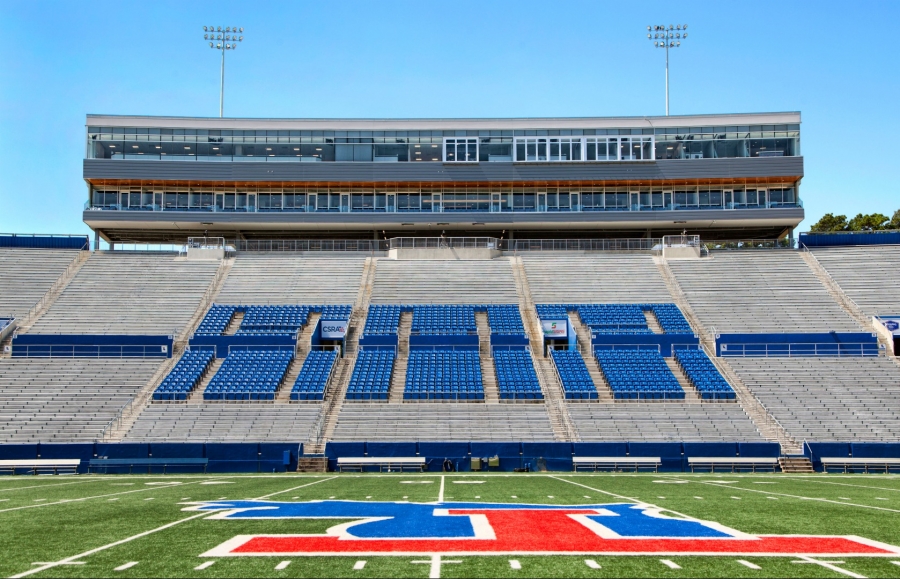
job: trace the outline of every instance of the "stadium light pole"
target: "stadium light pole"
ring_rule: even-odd
[[[647,38],[653,41],[655,47],[665,49],[666,57],[665,88],[666,116],[669,116],[669,49],[680,47],[682,39],[687,39],[687,24],[679,25],[663,25],[647,26]]]
[[[234,50],[237,46],[236,42],[243,42],[243,38],[244,27],[203,26],[204,33],[204,40],[208,41],[210,49],[221,51],[220,92],[220,99],[219,116],[223,118],[224,94],[224,86],[225,54],[227,50]]]

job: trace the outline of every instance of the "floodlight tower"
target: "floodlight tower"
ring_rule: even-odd
[[[666,53],[666,116],[669,116],[669,49],[680,47],[682,39],[687,39],[687,24],[679,25],[663,25],[647,26],[647,38],[654,41],[654,46],[658,48],[664,48]]]
[[[242,42],[244,38],[243,36],[244,28],[240,27],[229,26],[225,27],[203,26],[204,33],[204,40],[208,40],[210,49],[221,50],[220,94],[220,118],[223,117],[224,91],[225,54],[227,50],[234,50],[237,46],[236,42]]]

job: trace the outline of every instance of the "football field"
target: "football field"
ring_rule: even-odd
[[[9,577],[712,577],[900,577],[900,477],[890,475],[678,474],[467,473],[341,474],[314,475],[152,475],[8,476],[0,478],[0,574]]]

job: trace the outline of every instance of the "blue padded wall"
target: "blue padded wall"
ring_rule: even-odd
[[[372,457],[412,457],[418,455],[416,444],[412,442],[408,443],[396,442],[366,442],[366,455]]]
[[[624,442],[577,442],[573,444],[573,451],[575,456],[586,457],[623,457],[627,456],[627,444]]]
[[[780,444],[769,442],[743,442],[738,444],[740,457],[778,457],[782,454]]]
[[[701,458],[699,457],[734,457],[738,456],[738,447],[737,443],[728,443],[724,442],[714,443],[707,442],[693,443],[685,442],[683,445],[684,455],[687,457]]]
[[[900,444],[882,443],[851,443],[851,453],[854,458],[900,458]]]
[[[149,458],[150,449],[150,445],[146,443],[97,443],[95,451],[98,458]]]
[[[14,460],[15,459],[36,459],[38,454],[38,444],[8,444],[4,445],[0,445],[0,459]]]
[[[205,458],[205,445],[202,443],[152,443],[150,446],[150,455],[154,458]]]

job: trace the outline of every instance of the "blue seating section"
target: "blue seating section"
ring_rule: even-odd
[[[352,311],[352,305],[324,305],[322,306],[309,306],[311,311],[321,313],[321,320],[330,321],[346,321],[350,319]]]
[[[571,311],[577,312],[585,325],[589,326],[594,334],[653,334],[648,326],[644,312],[652,312],[656,315],[664,334],[693,334],[691,327],[678,307],[673,303],[645,304],[536,304],[536,311],[539,318],[547,320],[554,319],[565,319]]]
[[[693,334],[693,331],[679,308],[674,304],[651,304],[653,310],[665,334]]]
[[[292,388],[290,396],[290,400],[323,400],[326,383],[338,354],[335,350],[312,350],[308,354]]]
[[[486,309],[492,334],[505,335],[525,335],[525,330],[519,309],[517,305],[488,305]]]
[[[413,334],[428,335],[464,335],[472,333],[476,333],[477,329],[474,315],[475,307],[462,305],[418,306],[413,306],[413,316],[411,330]]]
[[[363,332],[363,336],[381,335],[397,335],[400,315],[404,311],[408,311],[408,307],[397,305],[371,305],[369,308]]]
[[[652,333],[648,326],[642,307],[638,304],[585,304],[578,306],[578,311],[583,323],[589,327],[593,333],[606,334],[648,334]]]
[[[247,306],[244,318],[237,332],[238,335],[244,335],[291,336],[297,334],[300,329],[307,321],[311,307],[304,305],[285,305],[281,306]]]
[[[213,350],[187,350],[153,394],[153,400],[186,400],[189,393],[198,385],[213,359]]]
[[[630,349],[622,350],[608,350],[595,348],[595,355],[603,373],[616,399],[685,399],[685,393],[658,351]]]
[[[263,350],[238,350],[230,353],[204,392],[204,400],[274,400],[275,394],[293,358],[293,351]]]
[[[358,355],[347,391],[346,398],[356,400],[387,400],[393,372],[393,366],[395,358],[394,350],[380,350],[363,349]]]
[[[432,351],[412,350],[409,356],[404,394],[404,399],[413,400],[439,399],[446,400],[484,400],[484,394],[480,362],[477,352],[467,351],[436,350]]]
[[[494,350],[494,358],[499,394],[500,399],[544,399],[530,354],[526,349],[512,349],[510,350]]]
[[[222,335],[226,329],[238,306],[228,305],[218,305],[214,304],[207,312],[194,335],[211,335],[215,336]]]
[[[736,399],[736,395],[730,385],[721,375],[705,353],[698,349],[675,349],[675,358],[680,365],[691,382],[698,390],[702,399],[709,399],[732,400]]]
[[[565,399],[598,399],[598,393],[589,373],[581,354],[575,350],[551,350],[551,355],[560,377],[565,394]]]

